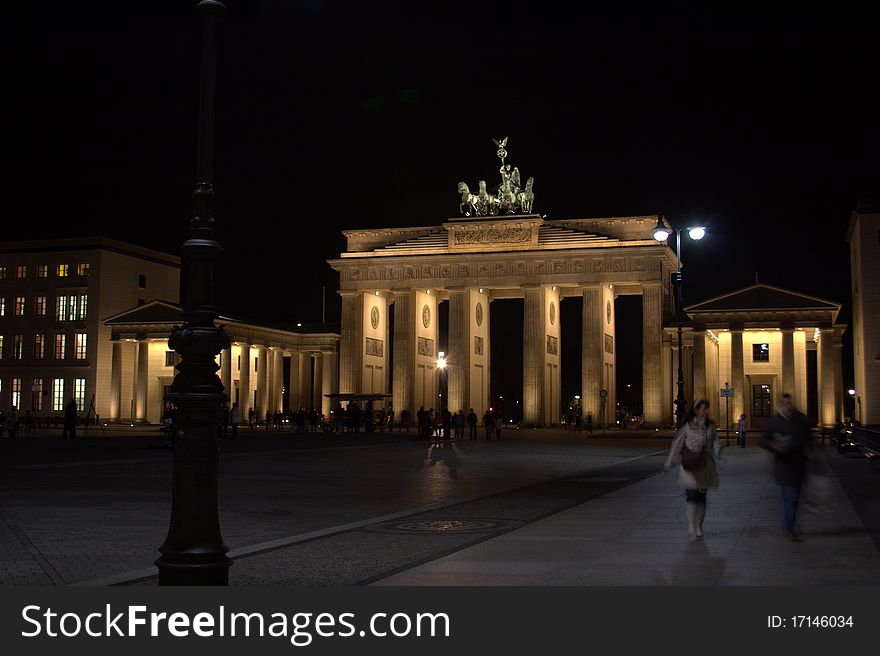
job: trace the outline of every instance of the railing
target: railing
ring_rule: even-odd
[[[852,440],[864,449],[872,452],[876,454],[880,454],[880,430],[874,428],[870,428],[858,426],[852,427]]]

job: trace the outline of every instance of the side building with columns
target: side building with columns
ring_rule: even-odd
[[[584,416],[592,415],[595,424],[614,422],[616,378],[615,299],[621,295],[641,295],[643,307],[643,388],[645,421],[656,426],[671,423],[672,413],[664,402],[664,360],[663,327],[672,315],[671,273],[676,269],[676,257],[666,244],[659,244],[651,237],[659,216],[646,216],[552,221],[535,214],[451,219],[439,226],[348,230],[343,233],[348,241],[346,251],[328,263],[339,272],[342,307],[340,358],[340,392],[345,393],[390,393],[397,418],[406,409],[414,422],[418,407],[438,407],[439,375],[447,375],[448,399],[443,401],[452,412],[473,408],[480,414],[490,403],[490,302],[515,298],[524,300],[523,361],[523,414],[526,425],[558,425],[561,417],[561,317],[559,305],[563,297],[583,297],[582,404]],[[436,371],[439,343],[438,303],[449,302],[448,348],[444,373]]]
[[[686,393],[688,401],[704,398],[710,401],[713,415],[719,425],[734,425],[744,412],[752,429],[760,429],[775,412],[776,400],[781,393],[792,394],[798,408],[813,415],[820,425],[829,426],[844,418],[844,395],[842,369],[842,337],[847,327],[837,322],[842,307],[838,303],[765,284],[755,284],[684,308],[691,321],[683,344]],[[678,368],[676,359],[663,369],[674,379]],[[674,328],[666,328],[666,341],[673,341]],[[732,397],[722,396],[723,388],[730,388]],[[729,417],[725,415],[729,402]]]
[[[880,206],[873,202],[862,201],[852,214],[847,235],[850,248],[853,324],[853,344],[855,391],[853,419],[866,426],[880,426]]]
[[[314,408],[326,415],[331,411],[328,395],[338,392],[339,334],[322,326],[300,326],[293,330],[285,327],[265,325],[221,316],[215,322],[224,327],[232,344],[218,356],[219,374],[231,403],[238,402],[244,423],[251,408],[262,421],[266,412],[285,411],[291,408]],[[106,318],[103,323],[108,329],[112,355],[104,365],[110,372],[110,410],[107,416],[110,421],[160,422],[165,409],[164,397],[174,377],[179,356],[168,347],[167,339],[173,327],[182,323],[180,305],[166,301],[154,300]]]
[[[179,292],[180,259],[174,255],[102,237],[0,242],[0,410],[8,411],[13,405],[22,413],[29,411],[39,418],[61,414],[67,401],[73,398],[83,416],[89,412],[93,396],[97,415],[104,417],[111,415],[110,329],[100,320],[158,296],[176,300]]]

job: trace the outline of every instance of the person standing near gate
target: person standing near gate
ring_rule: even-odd
[[[473,408],[470,408],[467,417],[467,421],[469,432],[469,441],[476,441],[477,437],[477,417],[475,413]]]
[[[238,435],[238,427],[240,423],[241,419],[241,414],[238,403],[236,401],[231,408],[230,415],[230,419],[232,427],[232,439],[237,439]]]
[[[738,446],[741,448],[745,448],[746,444],[746,435],[748,428],[748,424],[747,419],[745,414],[741,414],[738,423],[737,427],[738,437]]]
[[[62,438],[65,439],[69,438],[71,439],[75,439],[75,433],[78,409],[75,399],[71,398],[68,402],[65,408],[63,429]]]

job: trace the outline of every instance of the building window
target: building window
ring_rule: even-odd
[[[52,401],[52,410],[55,412],[60,412],[64,410],[64,378],[57,378],[53,380]]]
[[[171,367],[175,366],[176,362],[176,355],[177,355],[175,351],[165,351],[165,367]]]
[[[256,373],[259,369],[258,364],[259,359],[260,358],[256,357],[254,359],[254,370]]]
[[[769,355],[769,344],[765,343],[757,344],[753,344],[753,362],[769,362],[770,358]]]
[[[144,274],[139,274],[138,279],[138,287],[141,289],[145,289],[147,285],[146,279],[146,275]]]
[[[4,317],[5,315],[5,307],[6,301],[5,297],[0,297],[0,317]]]
[[[76,378],[74,381],[74,400],[75,400],[78,412],[84,412],[85,406],[84,407],[86,392],[86,378]]]
[[[34,334],[34,359],[40,360],[44,359],[45,355],[45,334]]]
[[[77,268],[77,275],[80,276],[85,277],[90,275],[90,263],[78,263]]]
[[[21,296],[15,297],[15,316],[24,316],[25,312],[25,297]]]
[[[42,400],[43,382],[43,378],[34,378],[32,386],[32,411],[41,411],[43,404]]]
[[[86,318],[88,306],[88,297],[85,293],[80,295],[61,295],[57,297],[56,310],[56,321],[81,321]]]
[[[35,299],[35,316],[45,316],[47,307],[47,296],[36,296]]]
[[[0,266],[0,280],[5,279],[6,279],[7,272],[7,268],[4,266]]]
[[[12,382],[12,396],[11,400],[13,408],[19,409],[21,400],[21,385],[22,381],[21,378],[13,378],[11,382]]]
[[[4,336],[0,335],[0,358],[1,360],[3,356]]]
[[[241,371],[241,356],[240,353],[237,357],[237,371]]]
[[[24,265],[18,265],[16,268],[16,279],[23,279],[27,277],[27,267]]]
[[[85,360],[87,357],[87,333],[76,333],[75,338],[75,359],[80,360]]]
[[[23,334],[15,334],[13,344],[13,360],[23,360]]]
[[[69,277],[69,264],[57,264],[56,271],[57,277]]]
[[[62,295],[57,297],[56,310],[56,321],[64,321],[66,317],[67,313],[67,296]]]
[[[752,401],[753,405],[752,412],[752,417],[770,417],[772,413],[771,410],[771,389],[769,385],[764,384],[760,385],[752,385]]]
[[[48,265],[42,264],[44,265],[38,265],[37,270],[37,278],[48,278]]]
[[[64,360],[66,355],[66,334],[55,334],[55,343],[54,358],[57,360]]]

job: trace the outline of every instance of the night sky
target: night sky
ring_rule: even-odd
[[[767,4],[731,3],[717,10],[679,1],[642,5],[622,2],[594,10],[543,10],[544,3],[496,5],[448,2],[430,13],[421,3],[277,1],[232,2],[222,31],[215,172],[218,238],[226,250],[217,272],[218,301],[224,314],[261,319],[312,322],[321,319],[321,285],[328,288],[328,319],[338,319],[337,278],[324,261],[343,249],[343,228],[438,224],[458,212],[457,182],[497,177],[494,137],[509,136],[510,162],[535,179],[536,210],[550,219],[664,213],[674,222],[707,224],[709,237],[684,251],[688,303],[761,280],[846,303],[850,294],[846,225],[857,198],[880,196],[876,13],[827,4],[822,12],[801,4],[769,9]],[[192,2],[41,3],[4,21],[6,172],[3,178],[4,239],[104,235],[175,253],[185,237],[194,175],[199,42]]]

